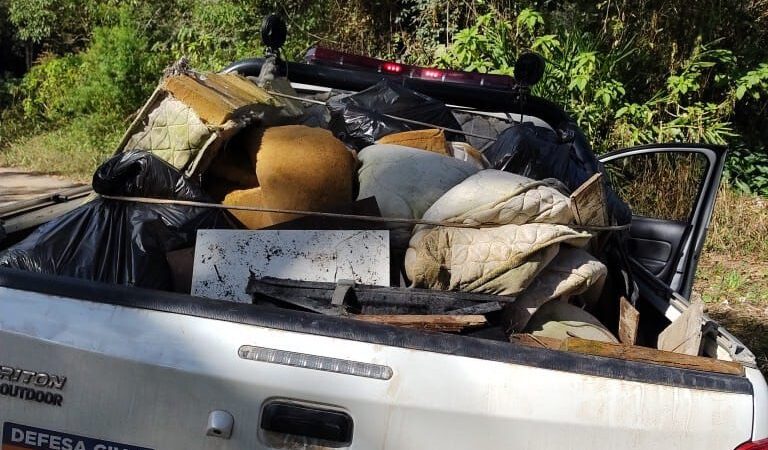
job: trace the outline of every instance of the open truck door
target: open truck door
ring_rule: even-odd
[[[619,150],[603,155],[600,160],[605,164],[612,186],[633,211],[632,221],[628,245],[630,256],[651,273],[684,297],[689,298],[699,258],[713,212],[727,151],[724,147],[695,144],[657,144]]]

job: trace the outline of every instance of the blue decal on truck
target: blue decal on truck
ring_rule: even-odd
[[[21,425],[5,421],[3,428],[1,450],[152,450],[152,449],[81,436],[50,430]]]

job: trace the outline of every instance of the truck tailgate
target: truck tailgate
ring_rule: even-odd
[[[540,349],[541,360],[530,364],[496,361],[284,330],[195,316],[192,309],[188,315],[91,302],[0,286],[0,386],[0,411],[0,421],[7,426],[2,448],[56,448],[12,445],[11,439],[33,439],[41,434],[65,434],[150,449],[215,449],[296,448],[315,441],[263,429],[263,406],[271,401],[303,405],[311,411],[340,411],[353,419],[351,448],[368,449],[490,448],[549,449],[656,449],[661,448],[732,449],[751,437],[753,406],[751,386],[745,378],[725,376],[723,384],[704,375],[677,370],[679,377],[666,375],[657,382],[637,381],[651,373],[636,365],[626,363],[625,376],[615,378],[593,374],[603,358],[579,356],[582,367],[565,366],[557,371],[556,351]],[[210,412],[227,411],[235,420],[230,439],[205,434]],[[308,428],[284,418],[283,429],[304,433]],[[38,390],[60,395],[60,406],[49,396],[34,395]],[[1,368],[33,372],[18,377]]]

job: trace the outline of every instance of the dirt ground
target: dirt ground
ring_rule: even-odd
[[[704,300],[708,314],[715,320],[740,339],[755,355],[761,371],[768,377],[768,261],[755,259],[743,258],[732,259],[722,254],[714,253],[703,253],[700,263],[694,290]]]
[[[0,207],[15,201],[25,200],[43,195],[52,191],[61,190],[76,187],[82,185],[61,177],[53,176],[34,172],[30,172],[18,169],[0,167]]]

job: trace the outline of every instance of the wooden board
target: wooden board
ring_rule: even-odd
[[[623,295],[620,299],[620,312],[618,332],[618,337],[620,342],[627,345],[634,345],[636,341],[639,324],[639,312]]]
[[[601,173],[596,173],[575,190],[570,196],[571,204],[571,209],[573,213],[577,224],[581,225],[604,226],[609,225],[607,213],[605,196]]]
[[[409,328],[446,332],[458,332],[465,329],[482,327],[486,325],[487,321],[485,317],[481,315],[351,315],[347,317],[368,322],[394,325]]]
[[[535,335],[524,333],[526,334],[514,334],[509,337],[510,342],[531,347],[544,348],[559,350],[562,345],[562,340],[559,339],[541,336],[533,336]]]
[[[691,303],[689,307],[671,324],[660,333],[658,339],[658,348],[661,350],[696,356],[700,353],[702,341],[702,329],[704,318],[703,303],[700,301]]]
[[[192,295],[250,303],[253,298],[245,291],[250,278],[267,276],[297,280],[335,282],[342,279],[349,279],[361,284],[388,286],[390,272],[389,231],[374,230],[199,230],[196,244],[192,288]]]
[[[588,340],[577,338],[568,338],[562,342],[560,350],[605,357],[675,367],[676,368],[744,376],[744,367],[739,363],[664,351],[643,347],[609,343]]]

